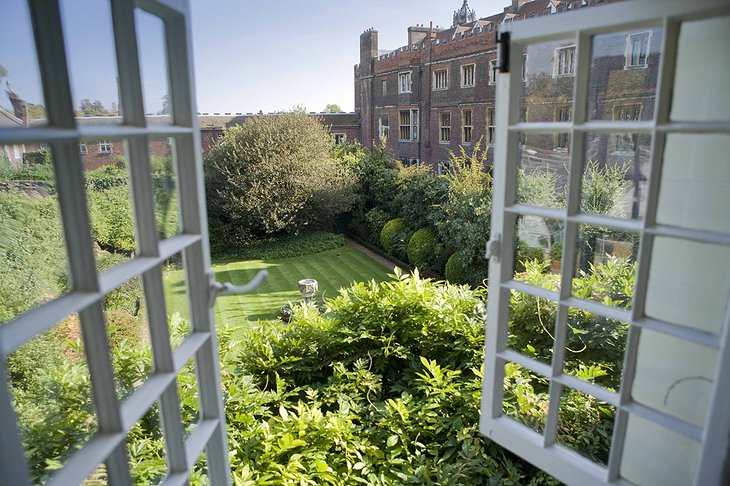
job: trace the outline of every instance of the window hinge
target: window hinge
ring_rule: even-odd
[[[263,270],[258,272],[256,276],[250,281],[244,285],[236,286],[228,282],[222,283],[217,281],[215,274],[212,270],[208,273],[209,283],[209,306],[212,307],[215,303],[216,298],[220,295],[228,295],[250,293],[260,286],[267,277],[269,273],[265,270]]]
[[[496,234],[487,242],[485,255],[487,259],[493,258],[495,262],[499,261],[501,249],[501,234]]]
[[[498,58],[496,70],[497,68],[502,73],[509,73],[510,45],[510,32],[501,32],[497,31],[496,36],[496,42],[498,46],[497,54]]]

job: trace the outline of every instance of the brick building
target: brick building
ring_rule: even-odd
[[[388,150],[407,164],[426,164],[438,171],[448,162],[450,152],[463,147],[469,152],[479,140],[488,147],[488,160],[493,157],[494,127],[495,73],[497,53],[496,33],[502,23],[564,13],[577,9],[596,8],[601,4],[619,0],[515,0],[500,13],[478,19],[465,2],[454,14],[454,25],[449,29],[420,25],[408,28],[408,44],[392,51],[379,50],[377,30],[369,29],[360,36],[360,62],[354,68],[355,108],[361,119],[361,141],[366,147],[384,141]],[[661,29],[644,29],[594,38],[588,111],[592,120],[644,120],[652,118],[661,38]],[[571,121],[575,57],[574,39],[529,46],[522,55],[523,98],[522,121]],[[523,164],[532,167],[568,167],[569,133],[522,136]],[[631,134],[605,134],[588,141],[588,158],[602,163],[628,163],[635,154],[647,149],[649,141]]]

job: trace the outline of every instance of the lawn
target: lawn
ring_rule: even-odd
[[[381,281],[387,279],[388,269],[351,246],[344,246],[338,249],[292,258],[265,260],[239,260],[213,261],[213,268],[219,282],[229,282],[238,285],[248,282],[258,271],[266,269],[269,275],[266,281],[252,294],[221,296],[216,300],[215,313],[217,323],[242,324],[252,321],[275,318],[282,306],[289,302],[302,300],[297,285],[298,280],[305,278],[315,278],[319,283],[319,291],[316,297],[335,297],[340,288],[349,286],[352,282],[372,280]],[[179,311],[184,318],[187,314],[187,305],[185,300],[182,269],[165,270],[164,276],[166,300],[170,314]]]

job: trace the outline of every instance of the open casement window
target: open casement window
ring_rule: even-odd
[[[487,250],[490,259],[483,390],[480,430],[485,435],[569,485],[730,485],[730,271],[730,194],[726,189],[730,178],[730,100],[724,88],[730,84],[730,4],[722,0],[637,1],[603,6],[599,15],[590,9],[503,25],[500,53],[509,52],[497,80],[492,232]],[[641,82],[623,64],[626,37],[635,32],[650,32],[652,42]],[[555,48],[575,44],[574,77],[549,77]],[[614,151],[616,133],[631,141],[631,151]],[[630,115],[615,117],[616,102],[632,107]],[[521,80],[523,56],[529,56],[530,70],[526,83]],[[557,137],[568,150],[552,150]],[[553,116],[560,109],[567,116]]]
[[[210,264],[199,131],[197,124],[193,79],[190,10],[186,0],[114,0],[110,5],[117,64],[123,123],[115,126],[77,125],[74,115],[64,28],[58,0],[29,0],[29,6],[48,117],[45,128],[0,128],[0,144],[47,144],[52,155],[71,285],[68,292],[0,324],[0,483],[24,486],[31,483],[30,467],[26,460],[9,385],[8,358],[15,350],[58,325],[70,315],[79,316],[97,431],[50,474],[49,485],[81,484],[101,464],[105,464],[109,484],[132,484],[127,449],[127,434],[151,407],[158,406],[167,464],[166,484],[187,484],[193,466],[203,452],[207,452],[207,471],[211,484],[224,485],[231,484],[217,347],[211,300]],[[103,150],[106,140],[123,140],[127,156],[135,225],[136,257],[101,273],[97,271],[89,217],[83,167],[79,147],[83,140],[99,141]],[[153,360],[153,372],[125,400],[118,398],[104,311],[105,296],[134,278],[142,281]],[[172,125],[147,124],[143,105],[137,30],[137,16],[154,16],[164,28]],[[173,138],[180,222],[177,233],[162,241],[158,236],[148,140]],[[172,350],[163,289],[162,264],[179,252],[183,256],[186,292],[190,313],[190,333]],[[195,361],[200,412],[197,423],[187,436],[183,428],[176,381],[178,374],[190,359]]]

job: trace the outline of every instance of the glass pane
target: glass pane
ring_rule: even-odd
[[[632,396],[634,400],[703,428],[711,395],[719,351],[650,330],[643,329],[640,336],[635,375],[632,388]]]
[[[200,415],[199,408],[199,397],[194,358],[190,358],[177,377],[177,387],[181,411],[181,418],[185,436],[189,436],[192,431],[198,423]]]
[[[604,402],[599,401],[594,397],[566,387],[561,394],[556,441],[573,449],[582,455],[602,465],[607,465],[610,450],[613,431],[615,412],[615,407]]]
[[[578,232],[577,256],[575,277],[572,283],[572,294],[576,297],[601,303],[605,305],[631,309],[632,299],[636,274],[636,259],[639,243],[639,234],[631,232],[616,230],[588,225],[580,225]]]
[[[549,380],[536,374],[529,370],[511,362],[505,362],[505,368],[503,410],[504,415],[509,416],[539,433],[543,433],[547,416],[549,404]]]
[[[170,329],[173,347],[179,345],[182,341],[190,332],[191,327],[190,322],[190,312],[186,284],[185,271],[183,267],[183,258],[182,253],[178,253],[166,261],[163,267],[163,281],[165,296],[165,302]]]
[[[670,119],[689,121],[730,120],[730,98],[727,94],[727,87],[730,82],[730,50],[726,48],[730,43],[730,16],[721,17],[682,23],[679,38],[671,112]]]
[[[524,81],[521,102],[521,122],[546,122],[569,121],[564,119],[559,119],[558,115],[563,107],[570,107],[572,103],[576,64],[575,39],[568,39],[561,41],[529,45],[523,49],[523,55],[522,76]]]
[[[21,314],[55,298],[68,291],[71,284],[69,280],[66,253],[59,206],[55,186],[55,177],[51,154],[49,149],[31,145],[15,145],[11,152],[18,151],[19,163],[10,163],[0,154],[0,270],[0,323],[12,320]]]
[[[156,219],[160,238],[168,238],[178,233],[179,228],[177,182],[175,169],[174,138],[154,138],[149,141],[149,150],[155,200]]]
[[[714,245],[658,236],[654,241],[649,274],[645,310],[647,316],[673,323],[717,334],[722,333],[730,291],[730,247]]]
[[[60,4],[73,104],[80,125],[117,124],[121,122],[119,107],[119,89],[110,2],[100,2],[96,0],[62,0]]]
[[[572,307],[569,311],[567,334],[567,342],[564,369],[565,373],[574,375],[581,379],[604,387],[613,391],[617,391],[620,385],[629,324],[621,321],[611,319]]]
[[[557,312],[557,303],[549,300],[535,297],[525,293],[512,290],[510,298],[509,308],[508,333],[507,342],[509,347],[531,358],[547,363],[551,363],[554,345],[554,330]]]
[[[127,447],[129,466],[133,484],[160,484],[168,472],[166,461],[166,447],[159,416],[158,405],[154,404],[145,414],[142,419],[133,426],[128,435]]]
[[[141,10],[137,8],[135,15],[137,30],[137,40],[139,48],[140,65],[145,112],[148,124],[172,124],[172,113],[169,96],[168,65],[164,23],[160,18]]]
[[[641,486],[685,486],[692,483],[695,472],[700,451],[699,443],[693,441],[681,435],[635,415],[631,415],[628,420],[620,469],[621,476]]]
[[[93,236],[95,241],[102,250],[112,253],[119,253],[130,256],[136,249],[136,242],[134,226],[134,218],[128,174],[128,160],[123,139],[109,139],[105,140],[81,140],[86,152],[82,157],[86,170],[86,181],[88,202]]]
[[[28,4],[27,0],[3,0],[0,4],[0,18],[4,20],[0,33],[0,85],[3,89],[0,93],[0,127],[5,128],[18,128],[28,126],[46,125],[45,105],[40,72],[38,67],[36,50]],[[0,162],[2,159],[2,146],[0,146]]]
[[[32,339],[8,357],[8,378],[21,436],[31,470],[34,483],[44,483],[55,468],[56,464],[63,463],[76,450],[82,447],[98,428],[91,395],[90,375],[87,366],[78,315],[74,314],[52,329]]]
[[[523,133],[521,137],[520,154],[518,163],[517,192],[517,203],[535,206],[564,209],[566,205],[567,186],[570,162],[570,155],[567,149],[560,148],[559,145],[569,146],[569,134],[549,134]],[[564,143],[562,137],[566,137]]]
[[[698,134],[669,134],[666,139],[657,212],[657,222],[687,228],[730,233],[730,218],[727,213],[730,203],[730,165],[727,161],[727,155],[730,151],[730,136],[717,134],[710,135]]]
[[[652,28],[598,35],[593,38],[590,78],[587,97],[588,101],[587,117],[590,120],[636,121],[653,119],[656,88],[662,46],[663,28]]]
[[[642,219],[646,211],[650,158],[651,136],[626,133],[613,133],[611,134],[587,134],[585,141],[586,152],[584,162],[581,192],[581,201],[580,208],[582,212],[622,218]]]
[[[560,285],[560,263],[562,256],[562,249],[564,222],[560,220],[529,215],[521,215],[517,218],[514,275],[515,280],[558,292]]]

